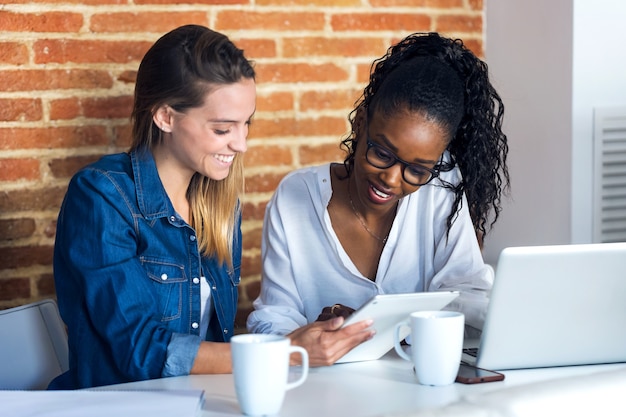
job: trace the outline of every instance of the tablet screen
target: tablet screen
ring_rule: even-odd
[[[460,295],[458,291],[443,291],[441,292],[430,292],[395,294],[382,294],[376,295],[345,320],[344,327],[362,320],[370,319],[374,321],[373,326],[376,332],[374,337],[358,346],[338,360],[337,363],[378,359],[394,347],[393,334],[396,324],[407,319],[410,314],[415,311],[440,310]]]

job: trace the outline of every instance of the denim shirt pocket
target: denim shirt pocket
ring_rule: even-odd
[[[153,285],[154,295],[157,300],[157,306],[158,310],[161,314],[161,321],[169,321],[177,319],[181,317],[183,300],[184,284],[188,281],[185,272],[183,265],[144,258],[142,258],[142,263],[147,272],[147,274]]]

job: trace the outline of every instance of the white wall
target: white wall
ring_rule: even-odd
[[[505,246],[593,242],[593,206],[593,107],[626,106],[626,2],[620,0],[486,0],[486,58],[493,80],[505,103],[505,129],[510,141],[509,165],[512,182],[511,200],[505,202],[502,216],[487,239],[485,247],[485,260],[495,264],[499,253]]]
[[[484,254],[486,261],[494,264],[501,249],[508,246],[567,243],[571,242],[572,160],[572,106],[573,0],[486,0],[486,60],[490,68],[492,80],[505,104],[504,129],[508,136],[510,149],[508,162],[512,181],[511,199],[504,202],[501,217],[487,237]]]
[[[622,0],[574,0],[574,29],[573,82],[575,87],[573,91],[573,156],[574,168],[572,176],[573,188],[572,203],[572,242],[577,243],[586,243],[591,241],[593,235],[592,224],[592,179],[589,172],[592,167],[591,156],[593,152],[593,107],[626,106],[626,3]]]

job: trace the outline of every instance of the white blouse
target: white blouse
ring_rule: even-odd
[[[360,273],[344,250],[332,227],[327,208],[332,194],[330,164],[321,166],[301,169],[288,174],[282,181],[267,207],[264,221],[262,245],[262,283],[260,296],[254,301],[254,310],[248,318],[247,325],[249,332],[285,334],[316,320],[323,307],[339,303],[356,309],[376,294],[418,292],[445,290],[459,290],[462,294],[446,308],[464,312],[467,324],[476,329],[482,329],[493,279],[493,270],[484,263],[470,218],[466,199],[446,238],[446,223],[454,198],[453,192],[440,186],[437,179],[399,201],[396,216],[380,259],[375,282]],[[458,182],[461,173],[456,169],[441,174],[442,179],[452,183]]]

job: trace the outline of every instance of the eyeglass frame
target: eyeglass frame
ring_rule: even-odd
[[[402,166],[401,172],[403,180],[408,184],[415,186],[422,186],[430,183],[433,179],[438,178],[441,172],[449,170],[448,165],[449,164],[443,163],[443,154],[433,169],[427,167],[420,164],[410,163],[400,158],[393,152],[383,146],[372,141],[369,135],[366,140],[367,148],[365,152],[365,159],[370,165],[378,169],[388,169],[400,162]],[[431,174],[429,178],[426,182],[416,184],[407,180],[406,178],[405,171],[407,167],[418,167],[427,171]],[[378,166],[371,162],[368,156],[369,153],[372,148],[382,149],[389,154],[392,159],[391,163],[386,166]]]

